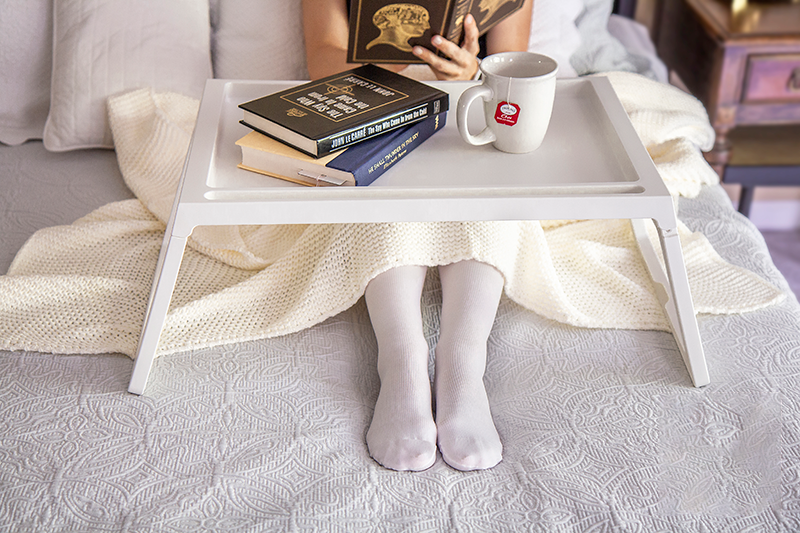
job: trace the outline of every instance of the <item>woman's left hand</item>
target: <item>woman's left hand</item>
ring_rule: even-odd
[[[480,49],[478,41],[479,33],[474,19],[471,14],[465,17],[464,24],[464,36],[461,47],[437,34],[431,40],[432,45],[448,58],[439,56],[431,51],[419,46],[413,47],[413,53],[422,60],[429,64],[438,79],[443,80],[472,80],[478,72],[478,64],[477,55]]]

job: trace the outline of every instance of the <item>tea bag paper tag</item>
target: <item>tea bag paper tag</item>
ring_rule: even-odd
[[[509,126],[512,126],[516,124],[520,113],[520,106],[506,101],[504,101],[499,103],[496,109],[494,118],[497,123]]]

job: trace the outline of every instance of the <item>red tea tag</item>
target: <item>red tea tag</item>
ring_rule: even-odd
[[[500,124],[511,126],[516,125],[520,112],[520,108],[518,105],[508,102],[503,101],[498,104],[495,114],[495,121]]]

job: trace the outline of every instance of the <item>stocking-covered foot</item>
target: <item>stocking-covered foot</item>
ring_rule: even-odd
[[[436,348],[435,380],[436,416],[439,449],[445,461],[454,468],[465,471],[491,468],[502,460],[502,445],[493,421],[483,380],[487,356],[487,340],[490,334],[503,286],[503,279],[499,272],[489,265],[475,261],[464,261],[439,267],[443,297],[439,342]]]
[[[488,399],[482,381],[468,383],[464,381],[460,382],[437,376],[436,393],[436,419],[439,449],[445,462],[453,468],[464,471],[487,469],[496,466],[502,459],[502,445],[491,415]]]
[[[431,467],[436,459],[436,440],[437,430],[432,416],[430,386],[426,367],[422,375],[414,376],[407,375],[403,376],[382,377],[381,388],[370,427],[367,434],[367,443],[370,454],[378,463],[387,468],[400,471],[420,471]]]
[[[419,471],[431,467],[436,460],[436,428],[432,414],[431,389],[428,371],[428,345],[423,333],[420,309],[420,296],[427,269],[420,266],[396,267],[381,274],[370,282],[365,293],[367,305],[378,344],[377,368],[381,383],[372,422],[367,433],[367,445],[371,456],[380,464],[390,469]]]

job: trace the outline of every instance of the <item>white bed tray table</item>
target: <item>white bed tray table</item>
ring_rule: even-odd
[[[242,225],[435,221],[631,219],[636,237],[693,384],[699,387],[710,383],[679,240],[673,201],[608,80],[604,77],[558,80],[552,120],[541,148],[529,154],[505,154],[488,145],[473,148],[459,137],[454,112],[460,93],[476,82],[441,82],[431,83],[451,94],[447,125],[368,187],[306,187],[240,169],[241,153],[235,141],[250,131],[238,122],[242,117],[238,104],[291,86],[299,82],[240,81],[211,79],[206,84],[194,132],[161,249],[128,391],[143,395],[172,296],[187,241],[196,225]],[[659,234],[665,269],[646,234],[645,219],[653,219]],[[469,118],[471,130],[477,133],[484,123],[478,106],[471,106],[477,112]]]

